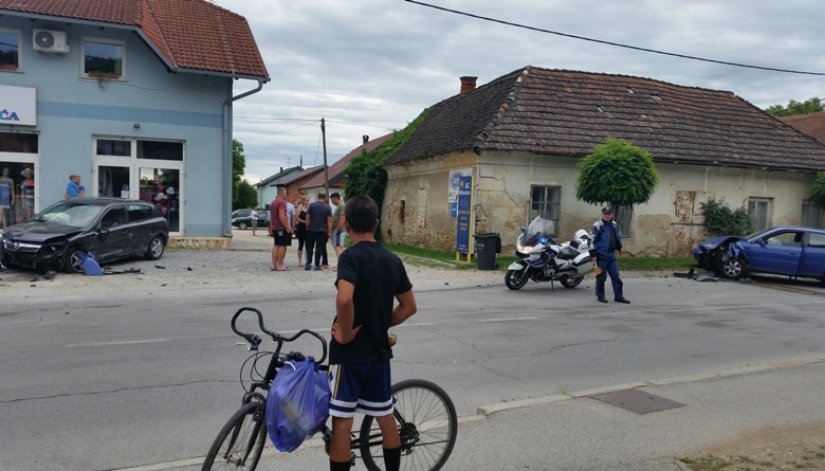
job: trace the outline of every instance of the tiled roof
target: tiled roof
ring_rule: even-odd
[[[369,152],[374,150],[392,137],[395,133],[390,133],[369,141],[357,147],[329,167],[327,171],[330,186],[340,187],[340,183],[344,177],[344,172],[353,158],[360,155],[364,152]],[[305,183],[301,188],[311,188],[324,186],[324,181],[325,177],[324,172],[319,172],[317,175]]]
[[[787,124],[815,138],[821,142],[825,143],[825,112],[819,112],[806,114],[778,117],[778,119]]]
[[[825,170],[825,145],[788,126],[730,92],[675,85],[649,78],[538,68],[529,66],[510,73],[463,95],[454,96],[432,106],[412,137],[388,160],[387,165],[469,150],[528,151],[543,154],[583,157],[610,136],[625,139],[651,152],[655,161],[718,165],[809,170]]]
[[[305,170],[300,166],[296,166],[285,169],[281,168],[279,172],[264,179],[258,183],[258,186],[274,186],[286,184],[296,175],[297,175]]]
[[[40,17],[58,20],[78,20],[134,27],[172,69],[182,71],[203,71],[268,80],[268,74],[248,24],[243,17],[204,0],[0,0],[0,13]]]

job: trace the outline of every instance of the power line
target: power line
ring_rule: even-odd
[[[825,73],[819,72],[803,71],[762,66],[726,61],[658,50],[577,35],[550,30],[479,15],[471,13],[439,6],[415,0],[404,0],[407,2],[455,14],[514,27],[544,33],[617,47],[656,54],[723,65],[768,71],[795,74],[821,76],[825,76]]]

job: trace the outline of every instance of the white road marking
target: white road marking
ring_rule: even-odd
[[[533,316],[531,317],[523,317],[501,318],[479,319],[478,318],[478,322],[505,322],[516,321],[533,320],[537,320],[541,317]]]
[[[131,345],[140,344],[159,343],[168,342],[172,339],[146,339],[144,340],[118,341],[106,342],[91,343],[73,344],[68,344],[64,346],[65,348],[86,347],[110,346]]]

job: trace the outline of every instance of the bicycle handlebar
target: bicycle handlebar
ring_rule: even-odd
[[[327,342],[320,334],[308,329],[303,329],[299,331],[294,335],[290,337],[285,337],[280,334],[269,330],[265,327],[262,313],[258,309],[250,307],[242,307],[236,311],[231,320],[231,328],[233,332],[246,340],[252,345],[256,347],[261,344],[261,339],[256,335],[239,331],[235,324],[238,318],[243,312],[250,311],[256,313],[258,320],[258,324],[261,330],[272,338],[272,340],[279,344],[278,350],[280,350],[280,344],[292,342],[304,335],[308,334],[318,339],[322,346],[322,357],[314,363],[321,365],[326,360],[327,354]]]

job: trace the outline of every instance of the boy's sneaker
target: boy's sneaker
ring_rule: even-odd
[[[320,268],[325,270],[329,269],[329,265],[327,264],[322,264]]]
[[[311,270],[311,266],[312,265],[309,264],[305,265],[305,269],[306,271],[310,271]]]
[[[316,265],[315,267],[314,265],[314,271],[322,271],[322,268],[321,267]]]

